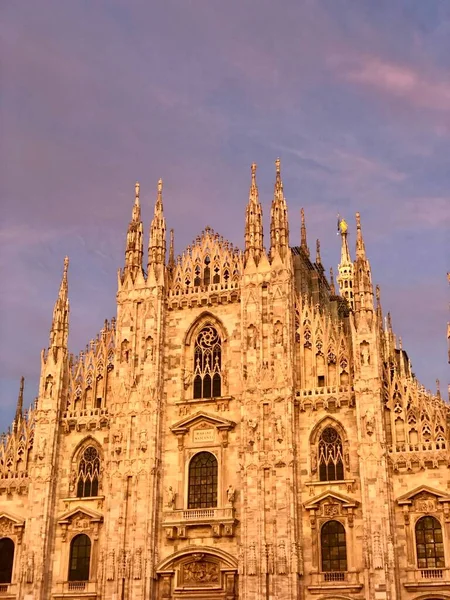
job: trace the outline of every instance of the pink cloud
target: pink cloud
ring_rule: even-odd
[[[342,75],[346,80],[375,88],[385,94],[398,97],[412,105],[423,108],[441,111],[450,111],[450,82],[448,78],[438,81],[437,76],[433,77],[409,66],[399,64],[382,60],[374,56],[363,56],[359,59],[348,61],[341,58],[331,60],[331,64],[340,67]]]

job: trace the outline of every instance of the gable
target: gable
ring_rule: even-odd
[[[75,507],[75,508],[61,516],[58,520],[58,524],[67,524],[75,519],[86,519],[93,522],[100,522],[103,520],[103,516],[99,513],[90,509],[85,508],[80,506]]]
[[[340,505],[344,508],[356,508],[359,504],[359,502],[349,497],[339,493],[326,491],[317,496],[308,502],[303,505],[308,510],[316,510],[325,504],[330,505]]]
[[[414,501],[426,498],[433,497],[440,502],[450,502],[450,496],[436,489],[426,485],[422,485],[403,495],[399,497],[396,501],[400,506],[405,505],[412,505]]]
[[[191,416],[186,417],[176,423],[170,428],[173,433],[178,434],[182,434],[187,433],[189,429],[202,424],[208,424],[213,426],[220,430],[228,430],[235,427],[235,423],[226,419],[221,418],[203,411],[200,411]]]

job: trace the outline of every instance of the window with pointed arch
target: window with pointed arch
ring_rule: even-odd
[[[322,432],[319,439],[318,448],[318,455],[319,475],[320,481],[336,481],[344,479],[343,452],[343,446],[341,437],[334,427],[326,427]]]
[[[321,562],[322,572],[340,572],[347,571],[347,559],[346,540],[345,527],[338,521],[333,520],[325,523],[321,529]]]
[[[90,571],[91,545],[91,540],[86,534],[79,534],[72,539],[70,547],[70,554],[68,580],[71,581],[89,581]]]
[[[88,446],[83,452],[79,461],[77,481],[77,497],[94,497],[98,495],[100,468],[100,459],[98,451],[94,446]]]
[[[5,583],[11,583],[12,579],[13,566],[14,560],[14,553],[15,549],[14,542],[9,538],[5,537],[0,539],[0,584]]]
[[[218,463],[216,458],[211,452],[201,452],[194,455],[190,462],[189,467],[188,492],[188,509],[209,508],[217,507],[218,473]]]
[[[444,555],[443,534],[440,522],[433,516],[428,515],[421,518],[416,522],[415,529],[417,560],[418,569],[425,569],[442,568],[445,566]]]
[[[194,358],[194,369],[193,392],[194,399],[221,397],[222,388],[222,350],[220,337],[215,327],[207,324],[199,333],[195,341]]]

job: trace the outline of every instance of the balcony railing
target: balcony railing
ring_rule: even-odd
[[[168,524],[171,523],[183,523],[187,524],[190,522],[200,522],[223,521],[234,519],[234,507],[227,507],[225,508],[211,508],[197,509],[177,510],[164,513],[164,523]]]
[[[346,581],[345,580],[345,572],[326,572],[324,573],[323,574],[325,583],[326,582]]]
[[[0,584],[0,594],[4,594],[8,592],[9,584]]]
[[[439,586],[440,590],[442,586],[450,589],[450,568],[429,568],[425,569],[412,569],[407,571],[407,580],[404,585],[407,589],[409,588],[413,591],[417,591],[423,588],[427,588]]]
[[[85,591],[87,583],[85,582],[79,582],[73,581],[75,582],[69,582],[68,585],[68,590],[71,591]]]

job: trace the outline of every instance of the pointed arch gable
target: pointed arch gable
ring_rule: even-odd
[[[349,443],[348,438],[346,431],[344,427],[340,422],[330,415],[326,415],[317,422],[313,427],[310,434],[310,444],[317,444],[321,434],[325,428],[330,427],[334,427],[341,437],[343,444],[347,445]]]
[[[72,453],[72,463],[77,462],[83,452],[87,447],[91,445],[95,447],[99,453],[101,461],[103,458],[103,451],[101,443],[95,437],[91,435],[87,435],[81,440],[78,443],[75,447]]]
[[[229,336],[226,328],[221,319],[209,311],[205,311],[196,317],[187,330],[185,335],[184,342],[184,346],[190,346],[194,341],[196,336],[204,326],[210,325],[216,328],[220,336],[222,343],[226,342]]]

